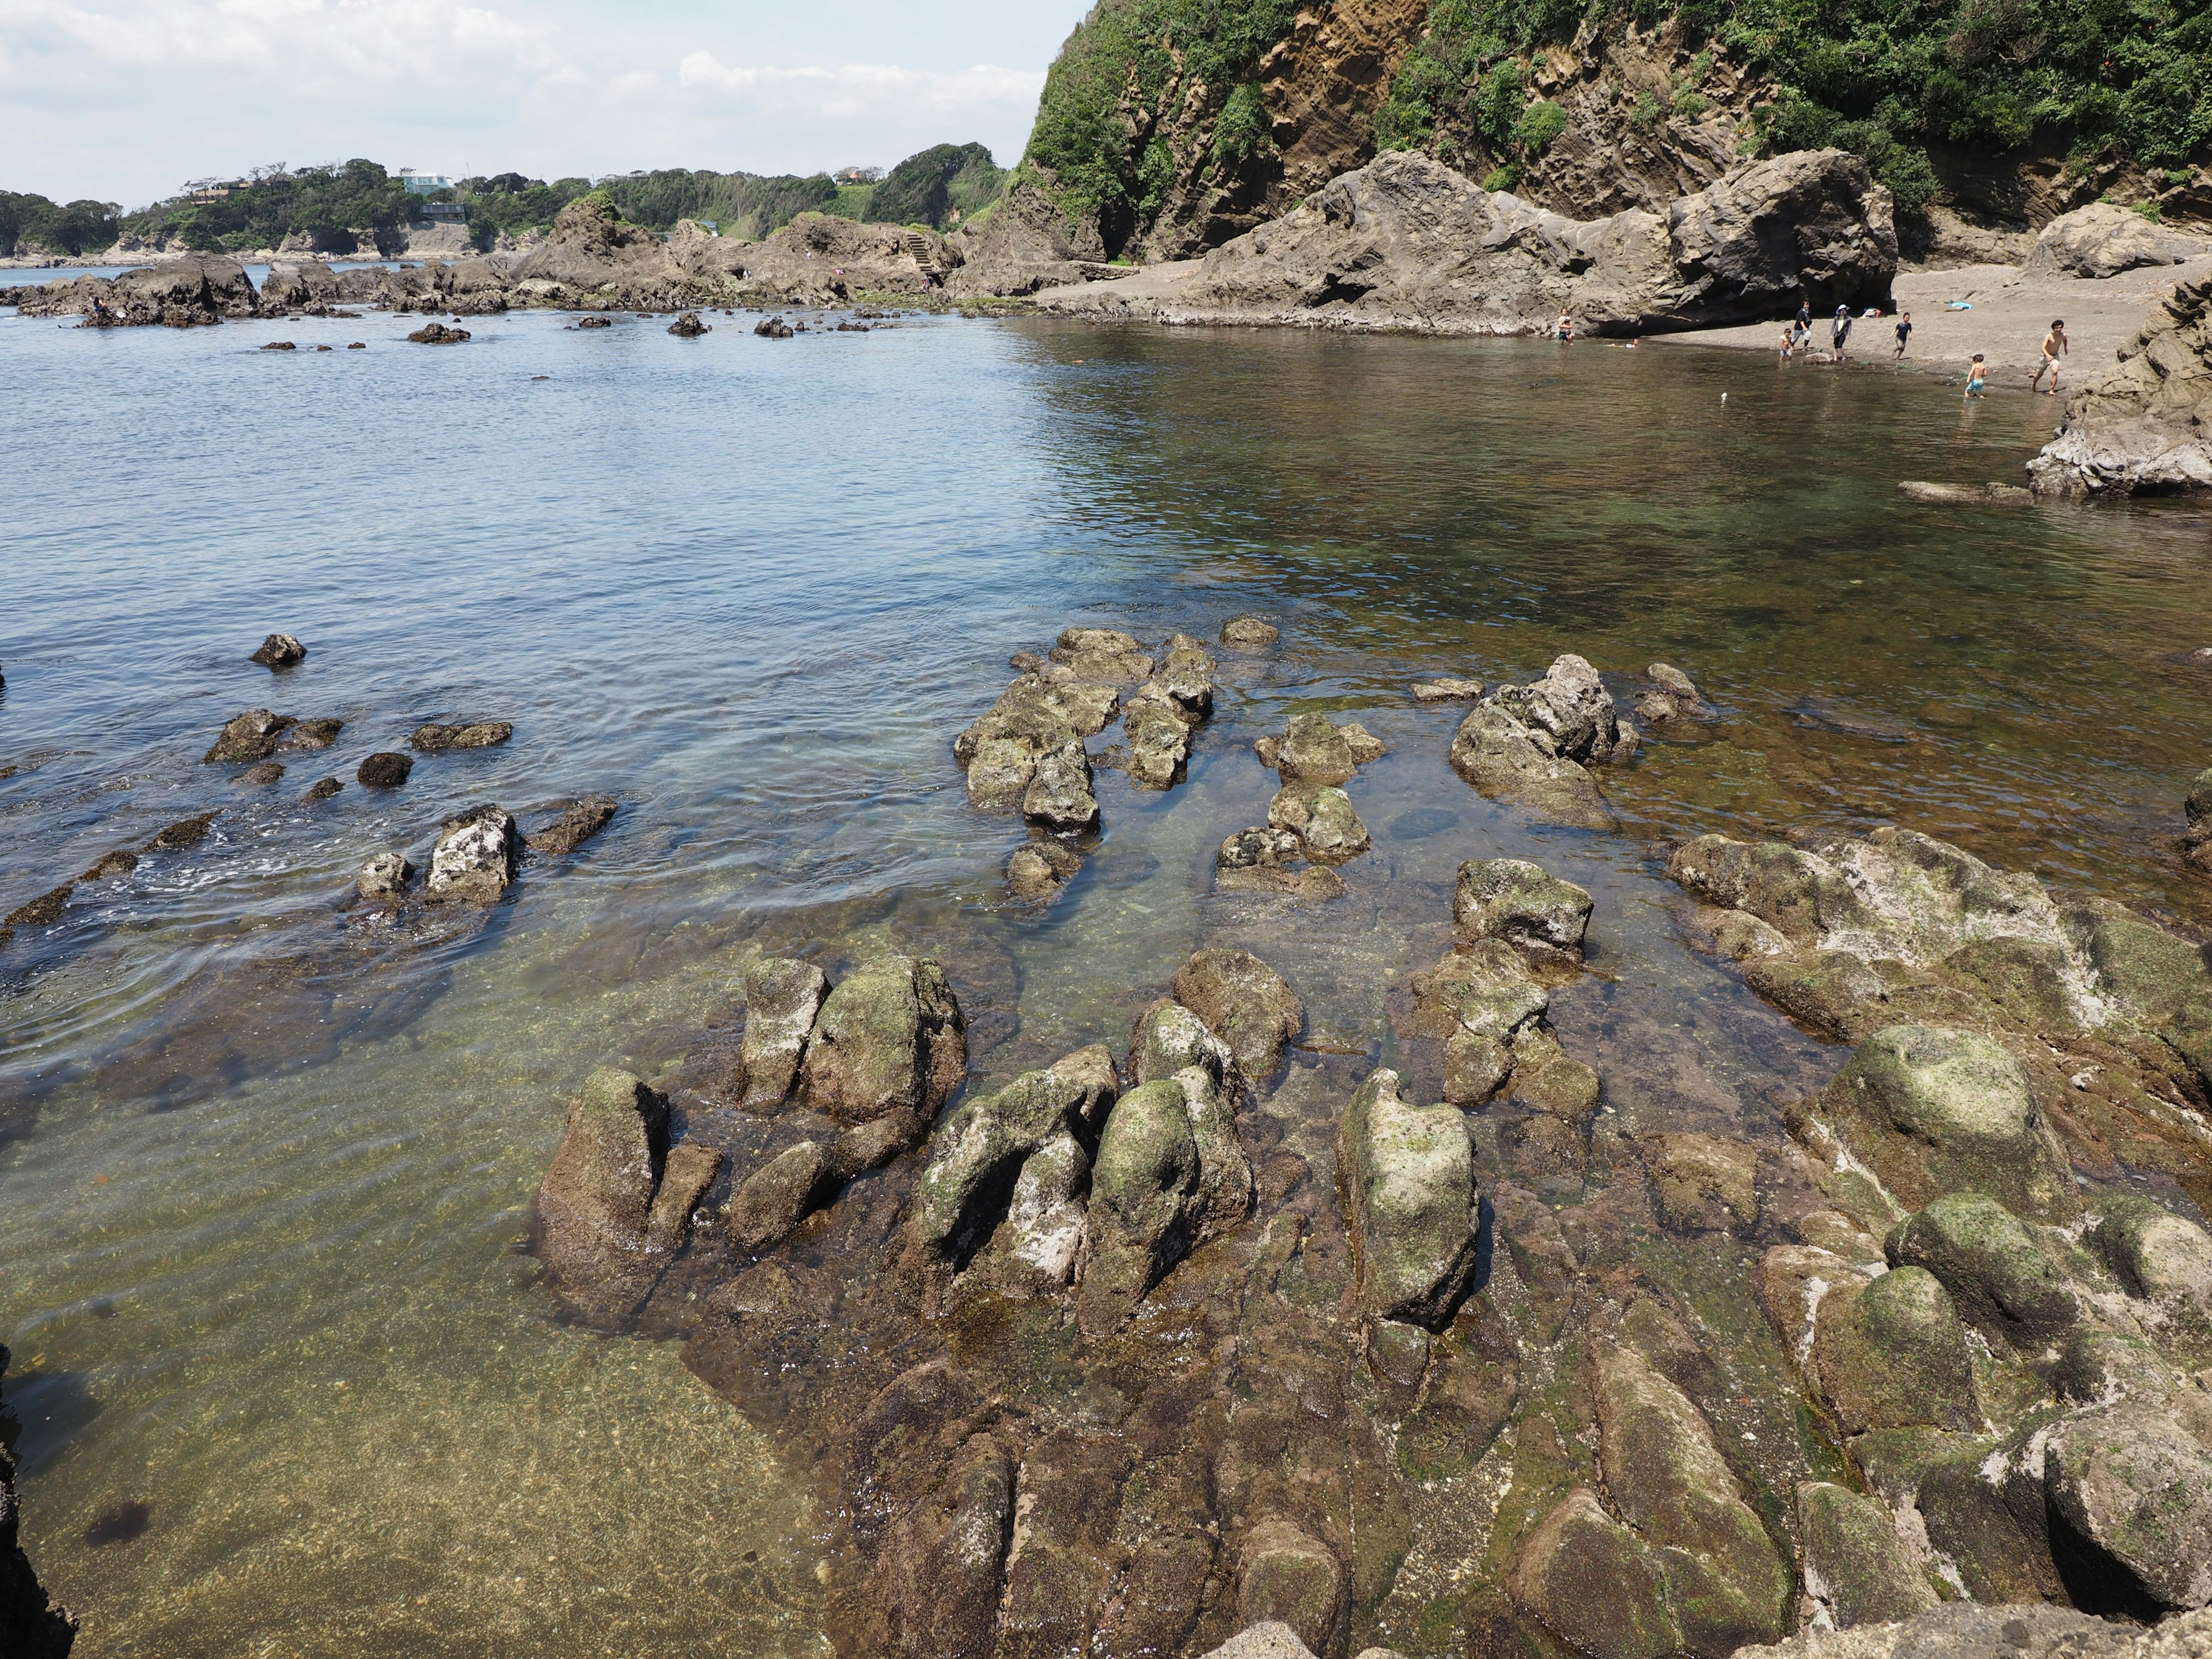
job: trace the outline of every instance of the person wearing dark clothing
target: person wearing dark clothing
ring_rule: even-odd
[[[1896,343],[1895,359],[1899,361],[1905,353],[1913,325],[1909,313],[1902,313],[1894,328]]]
[[[1832,353],[1838,362],[1844,358],[1845,344],[1853,323],[1847,307],[1839,305],[1831,324]]]
[[[1802,299],[1796,319],[1796,326],[1801,332],[1809,333],[1812,319],[1809,299]]]

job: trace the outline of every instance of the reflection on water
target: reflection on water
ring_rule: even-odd
[[[642,320],[589,336],[545,316],[485,320],[465,351],[416,352],[396,318],[121,333],[0,322],[11,477],[0,712],[0,910],[183,816],[222,808],[208,841],[95,885],[0,955],[0,1303],[33,1559],[88,1623],[82,1653],[811,1653],[821,1648],[808,1475],[650,1340],[609,1341],[560,1324],[519,1243],[568,1093],[596,1062],[672,1068],[763,948],[847,958],[887,944],[942,951],[975,1026],[975,1070],[994,1075],[1113,1039],[1198,943],[1245,944],[1297,986],[1316,1048],[1402,1063],[1388,1018],[1393,988],[1447,948],[1452,872],[1468,856],[1534,856],[1597,894],[1592,975],[1553,1004],[1563,1042],[1599,1067],[1624,1131],[1711,1127],[1771,1139],[1778,1107],[1836,1061],[1679,942],[1653,845],[1713,828],[1771,833],[1900,821],[2061,883],[2212,922],[2212,896],[2172,853],[2180,795],[2203,754],[2208,516],[2186,506],[2049,513],[1914,507],[1895,480],[2010,477],[2050,411],[2021,398],[1969,410],[1924,378],[1789,368],[1754,354],[908,321],[891,331],[761,342],[736,318],[688,343]],[[1101,774],[1104,838],[1050,912],[1005,906],[998,872],[1021,827],[968,811],[948,742],[1005,681],[1004,659],[1076,621],[1206,634],[1245,608],[1285,624],[1275,651],[1222,657],[1224,692],[1182,788],[1158,797]],[[1569,648],[1622,678],[1658,657],[1696,674],[1724,717],[1605,781],[1628,827],[1617,837],[1541,829],[1466,790],[1443,762],[1459,710],[1410,705],[1412,678],[1528,677]],[[1376,847],[1346,867],[1346,896],[1313,912],[1211,895],[1212,848],[1267,811],[1250,739],[1310,708],[1354,714],[1390,748],[1350,787]],[[532,810],[588,788],[621,798],[614,827],[566,864],[535,866],[486,928],[415,943],[366,933],[338,902],[368,852],[426,848],[441,816],[480,799]],[[224,719],[255,704],[348,726],[265,789],[197,760]],[[422,759],[401,792],[364,792],[352,768],[424,719],[513,720],[506,748]],[[242,660],[269,629],[298,632],[312,655],[280,677]],[[367,353],[257,353],[276,337]],[[334,801],[298,804],[325,773],[349,781]]]

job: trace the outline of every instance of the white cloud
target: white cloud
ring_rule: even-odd
[[[705,50],[688,53],[679,66],[678,81],[684,88],[738,94],[781,94],[805,100],[832,117],[856,117],[879,108],[885,100],[895,100],[910,112],[952,112],[1002,102],[1033,106],[1042,89],[1045,72],[981,65],[951,72],[920,70],[885,65],[781,68],[725,65]]]
[[[0,29],[68,52],[81,67],[141,68],[396,79],[409,76],[457,78],[495,66],[544,73],[560,61],[550,23],[454,0],[143,0],[99,9],[54,0],[0,0]]]

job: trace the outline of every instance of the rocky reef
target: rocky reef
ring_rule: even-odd
[[[2112,496],[2212,489],[2212,279],[2177,285],[2105,377],[2069,398],[2058,433],[2027,465],[2031,488],[2040,496]]]
[[[52,1602],[18,1541],[20,1508],[15,1486],[15,1462],[5,1446],[0,1446],[0,1651],[13,1659],[65,1659],[74,1644],[78,1626],[68,1610]],[[4,1374],[9,1359],[9,1350],[0,1346],[0,1374]]]
[[[1578,222],[1537,208],[1506,191],[1486,191],[1442,163],[1413,153],[1391,152],[1334,179],[1291,212],[1188,263],[1158,268],[1133,281],[1051,290],[1038,298],[1045,308],[1079,315],[1148,315],[1166,322],[1247,322],[1462,334],[1546,331],[1564,310],[1583,332],[1630,334],[1763,319],[1792,308],[1802,293],[1820,308],[1884,300],[1898,264],[1888,197],[1855,156],[1823,149],[1737,165],[1703,190],[1656,211],[1635,207],[1601,219]]]
[[[1353,1052],[1310,1030],[1302,990],[1254,949],[1207,941],[1060,1059],[1015,1070],[991,1040],[971,1048],[966,963],[920,936],[853,956],[834,938],[764,952],[746,973],[742,1009],[658,1072],[599,1069],[583,1080],[538,1203],[541,1260],[578,1317],[665,1338],[815,1479],[831,1640],[848,1654],[1728,1656],[1815,1627],[1900,1655],[1915,1630],[2033,1646],[2157,1639],[2212,1600],[2212,975],[2204,950],[2111,902],[2065,900],[1929,837],[1892,829],[1805,846],[1705,836],[1672,850],[1683,939],[1838,1053],[1772,1114],[1690,1123],[1634,1110],[1636,1044],[1594,1044],[1581,1012],[1609,995],[1604,903],[1534,860],[1471,857],[1415,939],[1437,941],[1390,971],[1387,1049]],[[1036,657],[956,744],[977,804],[1036,823],[1034,878],[1055,890],[1086,828],[1087,741],[1149,702],[1188,732],[1203,647],[1081,626]],[[1563,654],[1543,677],[1479,701],[1450,744],[1453,764],[1512,812],[1597,830],[1611,821],[1593,774],[1636,756],[1638,736],[1587,660]],[[1383,747],[1358,722],[1306,711],[1256,744],[1284,805],[1223,847],[1214,877],[1328,878],[1365,844],[1350,792]],[[1719,716],[1692,679],[1663,662],[1647,669],[1638,706],[1655,730]],[[1239,618],[1240,650],[1274,643]]]

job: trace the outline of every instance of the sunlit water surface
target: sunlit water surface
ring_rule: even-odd
[[[985,1077],[1109,1039],[1200,942],[1250,942],[1299,987],[1316,1036],[1390,1060],[1389,985],[1441,951],[1460,860],[1533,855],[1598,894],[1594,975],[1553,1010],[1631,1129],[1699,1125],[1771,1137],[1777,1104],[1836,1063],[1680,940],[1663,843],[1711,829],[1765,834],[1903,822],[2051,880],[2205,924],[2212,896],[2175,856],[2179,795],[2206,761],[2212,517],[2182,504],[2063,512],[1914,507],[1896,481],[2014,479],[2053,410],[2018,396],[1961,410],[1955,389],[1914,374],[1778,368],[1758,354],[905,319],[896,330],[763,341],[735,317],[693,343],[643,320],[578,333],[551,315],[474,320],[461,349],[405,345],[409,319],[374,317],[168,332],[0,320],[0,440],[9,458],[0,650],[0,912],[191,812],[222,808],[206,842],[96,886],[0,955],[0,1322],[33,1559],[86,1624],[80,1654],[811,1654],[823,1650],[803,1449],[773,1446],[652,1340],[599,1338],[562,1322],[526,1252],[530,1201],[574,1086],[594,1063],[671,1067],[762,949],[810,948],[832,965],[885,944],[946,952]],[[1044,917],[1006,903],[1000,871],[1020,824],[969,810],[948,743],[1008,678],[1006,658],[1078,622],[1206,635],[1244,609],[1283,623],[1274,653],[1222,658],[1223,696],[1182,787],[1159,798],[1101,774],[1106,831],[1085,873]],[[1408,702],[1419,677],[1529,678],[1565,649],[1591,658],[1624,695],[1654,658],[1698,675],[1726,718],[1605,781],[1626,823],[1618,836],[1545,830],[1473,795],[1444,762],[1458,710]],[[1360,719],[1392,748],[1351,787],[1376,841],[1341,901],[1289,918],[1210,896],[1212,847],[1266,811],[1250,739],[1308,707]],[[341,908],[353,871],[386,846],[423,854],[441,817],[474,800],[538,809],[586,788],[620,797],[615,825],[563,866],[534,865],[483,931],[410,948],[367,941]],[[226,718],[253,705],[349,722],[337,746],[258,790],[198,759]],[[426,719],[511,719],[506,748],[420,761],[404,790],[364,792],[352,769]],[[276,678],[243,659],[271,629],[306,639],[308,661]],[[331,803],[296,804],[325,772],[349,781]]]

